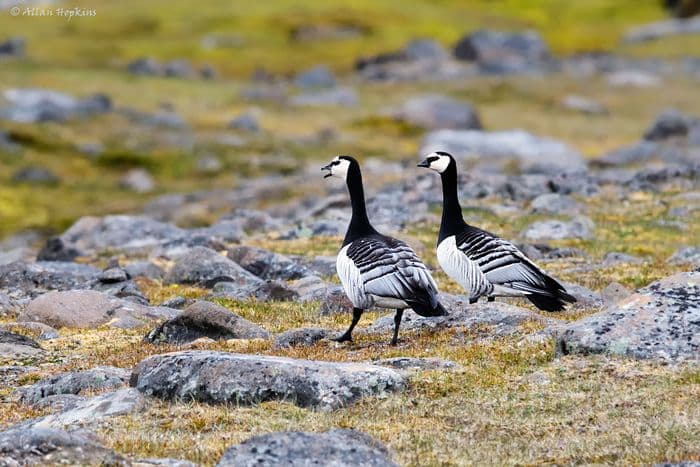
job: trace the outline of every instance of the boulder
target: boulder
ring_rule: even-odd
[[[256,116],[254,112],[246,112],[231,120],[228,124],[228,127],[231,129],[244,131],[256,133],[260,131],[261,129],[260,125]]]
[[[41,356],[45,353],[38,344],[34,340],[20,334],[5,330],[0,329],[0,358],[4,360],[5,359],[14,360]]]
[[[399,465],[392,461],[388,448],[368,435],[352,429],[336,429],[322,433],[292,432],[271,433],[250,438],[240,444],[230,447],[216,466],[221,467],[257,466],[268,467],[283,465],[291,467],[304,467],[312,465],[324,465],[336,467],[395,467]]]
[[[121,368],[106,366],[82,371],[63,373],[45,378],[36,383],[29,386],[24,386],[17,389],[22,401],[28,404],[36,404],[44,398],[54,395],[70,394],[77,395],[85,391],[119,388],[127,384],[130,372]]]
[[[329,286],[321,300],[321,306],[320,311],[321,315],[330,315],[342,313],[349,313],[353,310],[353,305],[342,286],[334,286]]]
[[[452,129],[459,130],[464,129],[479,130],[483,127],[475,108],[471,105],[443,95],[433,94],[427,94],[411,98],[405,102],[397,113],[396,117],[413,125],[429,129]]]
[[[60,177],[48,168],[42,167],[31,166],[20,169],[12,175],[12,181],[18,183],[23,183],[35,185],[58,185],[61,181]]]
[[[623,285],[617,282],[611,282],[601,293],[602,298],[606,304],[613,304],[618,302],[632,294],[632,291]]]
[[[142,305],[95,291],[87,290],[75,290],[71,291],[53,291],[40,296],[33,300],[19,316],[18,321],[36,321],[55,327],[95,328],[104,325],[109,325],[114,327],[129,328],[143,326],[153,321],[175,316],[179,312],[163,307],[151,307]]]
[[[407,60],[418,60],[441,61],[449,58],[449,54],[443,46],[438,42],[432,39],[422,38],[411,40],[404,49],[404,53]]]
[[[581,206],[575,199],[570,196],[557,193],[546,193],[538,196],[532,200],[530,207],[533,214],[568,214],[568,215],[579,212],[581,210]]]
[[[700,17],[664,20],[636,27],[625,33],[624,38],[624,42],[636,43],[649,41],[671,36],[694,34],[700,34]],[[696,14],[700,11],[700,4],[696,1],[678,1],[672,0],[663,2],[667,5],[678,5],[679,9],[692,5],[693,13]]]
[[[603,115],[609,113],[606,107],[598,102],[582,96],[576,95],[566,95],[561,103],[562,107],[566,109],[590,115]]]
[[[326,66],[320,65],[298,74],[294,81],[297,86],[304,88],[333,88],[336,84],[336,80],[331,70]]]
[[[421,156],[436,151],[445,151],[451,153],[461,164],[479,162],[488,165],[504,166],[511,162],[516,162],[524,172],[543,173],[581,172],[586,170],[586,164],[581,154],[566,144],[552,139],[538,136],[522,130],[495,131],[491,132],[472,130],[455,130],[443,129],[428,133],[425,137],[420,152]]]
[[[87,117],[111,111],[112,105],[110,98],[103,94],[98,94],[82,99],[77,99],[69,95],[50,90],[35,88],[9,89],[4,92],[5,100],[9,102],[10,106],[0,110],[0,118],[22,123],[33,123],[51,121],[63,121],[78,117]]]
[[[36,322],[10,322],[12,323],[0,324],[0,329],[16,332],[38,340],[49,340],[58,338],[59,334],[57,330],[52,327],[42,323]]]
[[[131,385],[145,394],[168,400],[193,400],[215,404],[237,404],[248,405],[273,400],[289,401],[299,406],[329,411],[346,406],[364,397],[403,390],[407,382],[404,376],[395,371],[377,366],[358,363],[341,363],[305,360],[268,356],[249,355],[207,351],[184,351],[149,357],[136,366],[131,378]]]
[[[203,337],[207,337],[215,340],[269,338],[270,334],[261,327],[237,315],[224,307],[205,301],[198,301],[186,308],[183,312],[171,319],[161,324],[149,333],[145,339],[152,343],[162,343],[181,344],[188,343]]]
[[[610,86],[620,88],[652,88],[660,86],[662,82],[661,78],[655,74],[643,71],[632,69],[626,69],[613,72],[607,75],[607,82]]]
[[[537,221],[526,228],[522,235],[526,239],[535,241],[568,239],[572,238],[587,239],[592,238],[595,225],[588,217],[580,216],[570,221],[555,220]]]
[[[276,337],[275,342],[275,347],[280,348],[287,348],[301,346],[311,346],[322,340],[327,338],[333,334],[332,331],[322,328],[299,328],[283,332]]]
[[[512,33],[486,30],[479,30],[464,37],[457,42],[454,48],[454,55],[458,60],[471,61],[478,63],[483,72],[491,74],[502,74],[525,73],[542,70],[544,64],[551,59],[551,54],[548,46],[537,32],[533,31],[516,32]]]
[[[82,254],[79,250],[69,245],[66,245],[60,237],[50,237],[37,255],[37,261],[55,261],[70,262],[74,260]]]
[[[676,251],[667,261],[672,264],[688,264],[694,267],[700,267],[700,246],[689,246],[687,247],[683,247]]]
[[[156,187],[155,181],[151,175],[146,169],[139,168],[129,170],[121,179],[119,183],[120,187],[138,193],[148,193],[153,191]]]
[[[566,326],[559,337],[558,346],[561,353],[566,354],[580,353],[585,354],[603,353],[621,355],[642,359],[685,360],[700,360],[700,272],[685,272],[668,277],[654,283],[619,301],[602,312],[587,317]]]
[[[371,363],[377,365],[386,366],[401,370],[419,371],[434,370],[456,370],[461,369],[461,365],[453,361],[438,358],[392,357],[372,361]]]
[[[132,278],[143,277],[156,280],[161,280],[165,275],[165,271],[157,265],[148,261],[136,261],[125,266],[124,268],[127,274]]]
[[[147,467],[151,466],[170,467],[197,467],[197,464],[189,461],[177,459],[169,458],[149,458],[145,459],[140,459],[133,462],[132,467]]]
[[[247,246],[239,246],[228,249],[228,258],[232,260],[257,277],[267,280],[293,280],[301,278],[308,274],[307,269],[295,261],[288,257],[265,249]]]
[[[97,443],[88,437],[81,434],[71,433],[62,430],[42,428],[25,428],[19,427],[0,433],[0,465],[14,466],[19,465],[96,465],[127,466],[131,463],[119,454]]]
[[[604,257],[602,263],[602,267],[609,267],[618,265],[623,264],[640,264],[645,261],[641,258],[624,253],[620,252],[608,252]]]
[[[350,107],[358,105],[359,101],[358,95],[354,88],[348,87],[336,87],[325,90],[320,90],[301,94],[293,96],[290,100],[291,104],[296,106],[315,107],[335,106],[344,107]]]
[[[162,75],[163,73],[162,65],[157,61],[151,58],[140,58],[130,62],[127,66],[127,71],[132,74],[136,75],[151,76],[155,76]]]
[[[262,281],[233,261],[211,249],[204,247],[194,247],[181,257],[177,261],[166,277],[166,281],[170,283],[189,284],[196,284],[211,287],[218,282],[230,282],[241,288],[256,288],[262,285]]]
[[[9,57],[18,58],[25,56],[26,40],[22,37],[12,37],[4,42],[0,43],[0,58],[5,58]]]
[[[86,399],[71,407],[66,410],[35,419],[31,419],[20,424],[21,427],[30,428],[69,429],[73,430],[82,427],[97,424],[108,418],[132,413],[142,410],[146,404],[146,399],[140,392],[132,388],[125,388]]]
[[[661,141],[673,138],[680,138],[685,139],[688,135],[691,127],[694,123],[691,118],[674,109],[669,109],[658,115],[656,119],[651,126],[644,134],[644,139],[648,141]],[[694,124],[700,124],[698,121]]]
[[[538,322],[544,324],[553,324],[558,321],[543,316],[527,309],[521,308],[498,301],[491,302],[481,301],[470,305],[466,297],[442,293],[439,299],[449,314],[448,316],[436,317],[423,317],[410,310],[405,310],[400,330],[437,330],[449,328],[455,328],[478,329],[484,326],[488,326],[494,328],[490,335],[507,335],[519,332],[523,323]],[[380,317],[369,327],[368,332],[373,333],[390,333],[394,327],[393,314]]]
[[[186,231],[171,224],[160,222],[145,216],[111,215],[103,217],[82,217],[65,232],[60,237],[64,244],[85,253],[98,253],[104,251],[121,251],[133,253],[147,252],[153,249],[174,241],[180,240],[186,236]]]

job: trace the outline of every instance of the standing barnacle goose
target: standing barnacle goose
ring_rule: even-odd
[[[438,300],[438,289],[429,271],[409,246],[400,240],[380,234],[370,223],[366,210],[360,166],[354,158],[347,156],[338,156],[321,169],[327,172],[324,178],[334,176],[345,180],[349,191],[352,209],[352,217],[341,249],[337,257],[336,267],[345,292],[353,304],[353,317],[350,326],[344,334],[335,340],[339,342],[352,341],[351,333],[365,310],[375,307],[396,309],[394,332],[391,344],[396,345],[398,338],[398,332],[404,309],[409,307],[422,316],[440,316],[448,314]]]
[[[488,232],[472,226],[464,221],[457,193],[457,169],[455,159],[447,152],[434,152],[417,166],[431,169],[441,174],[443,193],[443,211],[437,249],[437,258],[442,269],[469,293],[471,303],[476,302],[479,297],[486,296],[490,302],[497,296],[524,296],[540,309],[548,311],[562,311],[567,302],[576,302],[575,298],[566,292],[563,286],[544,272],[511,243]]]

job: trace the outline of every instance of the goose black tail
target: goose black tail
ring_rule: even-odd
[[[413,302],[409,303],[411,307],[417,314],[421,316],[428,317],[447,316],[448,314],[447,310],[443,306],[439,301],[434,307],[423,303]]]
[[[538,309],[551,312],[560,311],[564,310],[567,303],[571,303],[576,302],[576,298],[562,290],[557,290],[555,295],[549,294],[533,293],[526,296]]]

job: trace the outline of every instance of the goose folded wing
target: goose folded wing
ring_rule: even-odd
[[[403,299],[409,302],[413,301],[433,307],[437,305],[437,287],[432,277],[426,267],[408,245],[398,240],[386,237],[373,237],[355,241],[348,251],[348,256],[359,270],[365,293],[377,296]]]

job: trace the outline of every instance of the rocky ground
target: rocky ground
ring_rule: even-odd
[[[48,70],[32,63],[32,42],[15,38],[0,46],[3,102],[0,117],[0,337],[0,464],[235,465],[297,461],[302,457],[360,465],[561,464],[653,464],[700,460],[700,131],[699,61],[689,58],[650,59],[630,54],[558,55],[538,33],[511,34],[485,30],[451,41],[415,40],[355,58],[351,71],[336,75],[328,65],[314,65],[292,74],[260,71],[245,81],[220,75],[215,66],[180,60],[135,59],[82,74],[61,66]],[[379,311],[364,315],[352,344],[332,341],[348,325],[350,306],[335,276],[335,258],[351,212],[344,186],[321,178],[320,165],[342,152],[354,154],[362,161],[370,216],[378,228],[408,241],[435,272],[449,316],[430,319],[406,312],[398,347],[389,346],[393,316]],[[441,199],[439,177],[415,167],[423,154],[436,148],[453,152],[462,168],[460,194],[468,221],[515,241],[527,255],[564,282],[578,302],[564,313],[546,314],[517,299],[469,305],[460,288],[437,269],[434,253]],[[630,44],[686,33],[694,23],[652,25],[629,33]],[[293,41],[326,41],[329,34],[366,34],[349,24],[335,29],[298,27]],[[234,39],[207,35],[214,48]]]

